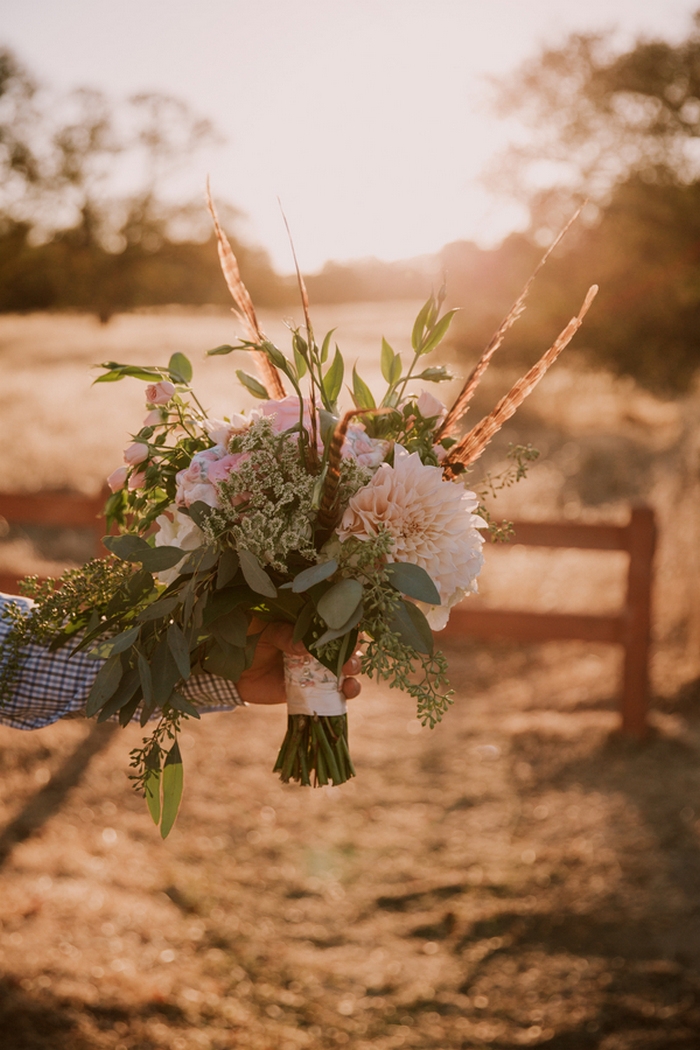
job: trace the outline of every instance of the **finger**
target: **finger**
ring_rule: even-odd
[[[303,655],[306,651],[306,647],[302,641],[293,641],[293,635],[294,627],[290,624],[279,622],[275,622],[267,625],[264,630],[261,639],[265,643],[272,646],[289,655]]]
[[[354,655],[343,665],[343,674],[351,677],[359,674],[361,670],[361,661],[359,655]]]
[[[344,679],[342,686],[342,692],[346,699],[352,699],[356,697],[360,694],[362,688],[360,683],[355,677],[349,677]]]

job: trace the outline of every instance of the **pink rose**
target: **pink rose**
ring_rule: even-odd
[[[143,421],[143,426],[154,426],[164,421],[161,411],[158,409],[153,409],[148,413]]]
[[[128,466],[120,466],[111,473],[107,479],[107,483],[112,493],[116,493],[122,489],[126,483],[128,472]]]
[[[156,405],[166,405],[172,398],[175,393],[175,386],[168,381],[161,381],[151,385],[146,388],[146,399],[148,403]]]
[[[129,479],[128,486],[129,491],[133,491],[144,486],[146,477],[144,472],[135,472],[137,473],[132,473]]]
[[[135,442],[124,451],[124,460],[127,465],[131,466],[135,466],[145,461],[148,457],[149,453],[148,446],[142,442]]]
[[[377,467],[383,462],[388,451],[391,446],[391,441],[374,439],[367,434],[363,426],[359,424],[349,424],[342,450],[342,455],[347,458],[354,458],[360,465],[371,468]]]
[[[207,477],[210,482],[214,484],[218,484],[226,480],[233,471],[237,470],[239,466],[249,458],[250,453],[234,453],[227,455],[210,465],[208,469]]]
[[[424,419],[437,418],[441,418],[446,414],[446,409],[445,405],[430,393],[424,390],[421,393],[417,401],[417,406],[419,411]]]

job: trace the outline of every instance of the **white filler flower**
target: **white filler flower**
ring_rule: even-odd
[[[351,498],[338,530],[341,541],[353,536],[365,540],[377,534],[379,527],[384,526],[394,540],[390,560],[413,563],[425,569],[435,583],[442,600],[442,605],[427,607],[427,618],[433,630],[440,630],[447,624],[450,609],[465,596],[477,590],[476,580],[484,561],[482,552],[483,538],[478,530],[487,524],[474,513],[478,504],[477,496],[458,483],[445,481],[441,468],[422,464],[417,453],[410,454],[403,448],[395,446],[394,465],[382,464],[369,483]]]

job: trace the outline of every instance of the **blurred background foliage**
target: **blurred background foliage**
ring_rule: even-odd
[[[392,263],[372,259],[328,264],[307,279],[313,302],[338,302],[419,298],[446,276],[451,305],[466,305],[453,329],[455,351],[473,357],[488,339],[553,236],[580,202],[587,201],[580,221],[537,281],[528,310],[509,339],[513,355],[530,360],[570,317],[592,281],[599,283],[602,292],[586,323],[584,352],[614,371],[668,394],[686,391],[700,365],[700,10],[686,39],[678,43],[643,39],[621,54],[605,34],[572,35],[558,48],[543,50],[493,90],[497,115],[518,121],[512,147],[485,176],[491,186],[527,202],[531,226],[489,251],[465,241],[449,244],[434,256]],[[1,50],[0,61],[0,311],[77,310],[94,312],[105,322],[115,312],[173,303],[229,305],[203,202],[172,200],[166,190],[178,168],[191,163],[199,148],[216,141],[216,130],[179,100],[156,94],[138,95],[117,106],[96,91],[82,89],[61,100],[45,95],[11,52]],[[255,302],[278,307],[295,301],[294,281],[274,271],[266,252],[236,236],[242,216],[232,205],[221,206],[222,215]],[[138,190],[118,193],[118,173],[125,166],[140,173]]]

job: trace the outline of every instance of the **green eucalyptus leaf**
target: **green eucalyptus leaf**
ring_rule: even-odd
[[[97,722],[100,723],[105,721],[120,711],[132,700],[140,686],[139,674],[137,670],[131,668],[123,677],[116,691],[112,696],[102,707],[97,718]]]
[[[250,588],[256,593],[271,597],[277,597],[277,591],[270,578],[256,557],[249,551],[242,548],[239,552],[240,566],[244,577]]]
[[[433,605],[441,604],[440,595],[434,582],[428,573],[420,566],[410,563],[397,562],[386,565],[386,571],[393,586],[403,594],[420,601]]]
[[[318,648],[330,642],[347,634],[351,631],[358,625],[364,614],[364,607],[361,601],[354,611],[348,619],[341,627],[334,629],[330,629],[323,633],[313,644],[313,648]]]
[[[139,554],[138,558],[130,559],[139,561],[148,572],[158,572],[172,568],[180,562],[184,558],[184,553],[180,548],[172,546],[158,546],[147,550]]]
[[[332,576],[337,569],[339,563],[334,559],[311,566],[304,570],[297,575],[292,582],[292,590],[296,593],[300,593],[305,591],[314,585]]]
[[[199,572],[204,573],[212,569],[218,563],[219,555],[218,549],[214,547],[204,545],[197,548],[190,553],[180,569],[181,574],[186,575],[190,573]]]
[[[270,396],[266,388],[254,377],[240,369],[235,372],[242,385],[255,397],[262,400],[269,400]]]
[[[167,639],[170,650],[181,676],[183,680],[189,678],[191,670],[190,663],[190,654],[188,642],[182,630],[179,625],[175,623],[171,623],[168,628],[167,633]]]
[[[390,629],[397,634],[405,644],[417,652],[432,655],[434,643],[431,630],[425,617],[419,609],[412,602],[402,602],[398,606],[393,616],[389,622]]]
[[[142,537],[131,534],[114,536],[111,535],[103,537],[102,543],[109,551],[122,560],[140,562],[142,554],[152,549],[148,543]]]
[[[318,601],[317,608],[319,614],[330,629],[339,629],[349,620],[356,610],[362,598],[362,584],[356,579],[343,579],[328,590]]]
[[[200,721],[201,717],[196,706],[187,698],[175,690],[171,695],[168,702],[171,708],[196,719]]]
[[[344,376],[344,362],[339,350],[336,347],[336,352],[332,363],[325,375],[323,381],[324,387],[328,401],[331,405],[335,403],[341,390]]]
[[[218,619],[210,625],[209,629],[215,636],[217,640],[236,647],[244,648],[247,640],[248,626],[248,619],[243,611],[238,609],[234,609]]]
[[[192,503],[188,509],[190,518],[201,528],[205,525],[213,512],[213,508],[203,501],[198,500]]]
[[[225,587],[234,579],[238,571],[240,563],[237,553],[233,549],[227,548],[221,555],[218,566],[216,581],[216,588],[219,590]]]
[[[139,622],[146,622],[163,618],[169,616],[180,603],[181,598],[180,594],[174,594],[160,599],[149,605],[138,614],[136,618]]]
[[[160,797],[161,785],[160,757],[154,748],[146,758],[146,775],[144,781],[144,787],[146,803],[154,824],[159,825],[161,810],[161,801]]]
[[[86,707],[86,716],[91,717],[114,695],[121,681],[123,674],[123,669],[120,656],[115,654],[108,659],[99,670],[88,696]]]
[[[234,682],[238,681],[241,675],[246,668],[246,654],[244,649],[222,644],[217,640],[207,654],[204,661],[204,666],[207,671],[218,676]]]
[[[89,652],[88,656],[103,659],[107,659],[111,656],[121,653],[129,649],[138,637],[141,629],[140,626],[135,626],[111,638],[106,639]]]
[[[188,358],[182,352],[176,352],[171,357],[168,366],[168,371],[173,382],[187,384],[191,382],[193,375],[193,371],[192,366]]]
[[[183,790],[183,766],[181,754],[176,740],[166,757],[162,773],[162,788],[163,792],[161,830],[161,835],[163,839],[167,837],[173,826],[178,812]]]
[[[143,652],[139,650],[137,654],[137,666],[145,707],[151,707],[153,702],[153,688],[151,667]]]
[[[176,684],[181,680],[182,676],[171,650],[167,636],[160,640],[154,651],[150,662],[153,688],[152,704],[161,708],[169,698]]]
[[[293,642],[298,642],[304,638],[312,623],[315,617],[315,607],[312,602],[307,602],[303,607],[299,613],[294,627],[293,636]]]
[[[203,620],[205,627],[220,617],[225,615],[244,602],[250,597],[250,590],[248,586],[243,586],[230,587],[211,593],[204,614]]]

